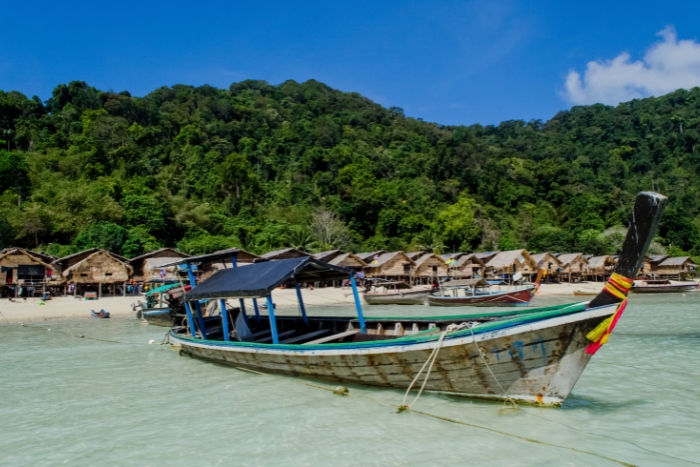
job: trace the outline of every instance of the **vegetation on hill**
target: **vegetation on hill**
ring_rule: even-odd
[[[338,91],[316,81],[275,85],[251,80],[232,84],[228,90],[180,85],[158,89],[142,98],[98,90],[81,81],[58,86],[46,103],[14,91],[0,93],[0,247],[13,244],[41,249],[59,255],[96,245],[131,257],[161,246],[176,246],[189,253],[203,253],[234,246],[257,252],[290,246],[314,250],[341,248],[353,250],[487,250],[526,247],[535,251],[613,252],[619,247],[620,227],[628,222],[635,193],[652,189],[668,195],[671,201],[658,236],[657,251],[700,253],[700,89],[680,90],[662,97],[636,100],[613,107],[601,105],[575,107],[546,121],[507,121],[495,126],[444,126],[406,117],[400,108],[386,109],[357,94]]]

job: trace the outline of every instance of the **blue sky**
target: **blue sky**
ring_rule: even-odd
[[[57,84],[80,79],[103,90],[128,90],[139,97],[163,85],[181,84],[225,86],[244,79],[263,79],[275,85],[286,80],[316,79],[344,91],[356,91],[383,105],[403,107],[407,115],[445,124],[492,124],[511,119],[547,119],[574,104],[602,101],[611,105],[630,98],[662,94],[676,88],[700,85],[699,2],[603,1],[570,2],[552,1],[358,1],[332,2],[139,1],[103,2],[25,0],[3,4],[0,34],[0,87],[47,99]]]

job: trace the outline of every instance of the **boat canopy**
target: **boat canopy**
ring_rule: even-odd
[[[147,292],[145,296],[150,296],[162,293],[164,293],[176,287],[180,287],[182,285],[179,283],[171,283],[153,289]]]
[[[197,300],[239,298],[257,298],[268,297],[274,289],[286,283],[290,284],[326,280],[339,280],[346,279],[355,272],[316,260],[312,257],[301,257],[281,260],[257,263],[245,267],[220,270],[186,294],[186,300]]]

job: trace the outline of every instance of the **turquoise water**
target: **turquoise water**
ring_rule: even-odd
[[[0,466],[227,466],[434,466],[438,465],[519,466],[612,466],[620,464],[575,449],[642,466],[700,465],[700,293],[684,296],[635,296],[610,341],[593,359],[564,406],[560,409],[524,407],[517,411],[503,409],[502,404],[429,394],[422,396],[415,409],[478,426],[465,426],[414,413],[397,414],[394,406],[404,398],[401,391],[350,386],[350,397],[337,396],[294,378],[254,374],[182,357],[164,346],[148,345],[150,338],[160,342],[165,330],[127,319],[46,322],[25,327],[15,324],[0,325]],[[435,311],[427,307],[381,308],[366,309],[367,314],[421,314]],[[550,444],[535,443],[508,435],[527,437]],[[326,310],[312,309],[308,312],[327,314]]]

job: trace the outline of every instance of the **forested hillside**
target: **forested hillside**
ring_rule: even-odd
[[[612,252],[619,247],[620,227],[626,224],[636,192],[655,189],[672,199],[657,240],[673,253],[700,254],[700,89],[680,90],[666,96],[632,101],[615,107],[593,105],[559,113],[548,121],[506,121],[497,126],[444,126],[406,117],[400,108],[386,109],[355,93],[342,93],[316,81],[273,86],[261,81],[244,81],[223,89],[179,85],[157,89],[143,98],[95,89],[80,81],[58,86],[46,103],[16,92],[0,92],[0,246],[20,245],[61,255],[94,245],[132,256],[164,245],[175,246],[194,254],[235,246],[256,252],[291,246],[312,250],[439,249],[447,251],[526,247],[532,250]]]

